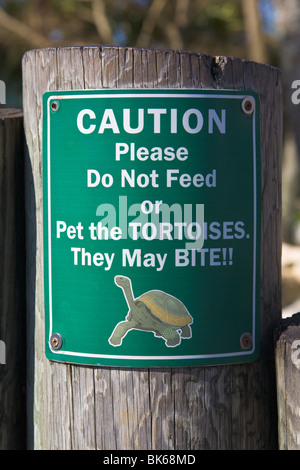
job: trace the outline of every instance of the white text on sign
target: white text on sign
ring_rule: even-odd
[[[77,128],[83,134],[91,134],[95,132],[102,134],[107,130],[111,131],[115,134],[119,134],[121,126],[123,131],[129,134],[137,134],[142,132],[146,125],[151,127],[153,134],[159,134],[164,131],[168,131],[172,134],[177,134],[179,125],[185,131],[190,134],[196,134],[205,129],[210,134],[214,134],[216,127],[219,133],[226,134],[226,110],[221,110],[221,118],[215,109],[209,109],[205,120],[202,113],[199,109],[192,108],[185,111],[180,119],[176,108],[168,110],[164,108],[154,108],[144,109],[142,108],[138,110],[138,123],[135,128],[131,126],[131,109],[123,109],[123,116],[122,123],[118,122],[113,109],[105,109],[102,116],[98,117],[92,109],[84,109],[79,112],[77,116]]]

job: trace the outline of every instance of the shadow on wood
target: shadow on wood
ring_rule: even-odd
[[[25,228],[24,205],[24,141],[23,114],[20,109],[0,108],[0,249],[0,373],[0,450],[11,450],[24,449],[26,445],[25,381],[26,377],[26,317],[25,294]]]

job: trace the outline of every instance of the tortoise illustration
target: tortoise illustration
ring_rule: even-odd
[[[193,320],[183,303],[176,298],[160,290],[152,290],[134,299],[130,279],[124,276],[116,276],[115,281],[116,285],[122,288],[129,308],[125,321],[119,322],[114,329],[112,334],[109,339],[109,343],[114,346],[120,346],[124,337],[129,330],[135,329],[154,332],[155,336],[164,338],[166,346],[171,347],[175,347],[181,343],[181,338],[191,338],[192,334],[190,326]]]

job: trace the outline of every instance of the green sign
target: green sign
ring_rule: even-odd
[[[260,203],[259,102],[257,95],[251,91],[167,89],[169,90],[90,90],[48,92],[44,94],[44,129],[43,146],[45,290],[45,315],[46,355],[51,360],[94,365],[144,367],[209,365],[252,361],[257,359],[259,346]]]

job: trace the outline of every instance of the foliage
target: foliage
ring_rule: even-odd
[[[83,45],[109,45],[192,50],[217,55],[226,55],[247,57],[247,40],[244,29],[245,21],[243,17],[242,0],[160,0],[0,0],[0,78],[9,83],[16,76],[20,76],[20,66],[22,54],[29,49],[48,46]]]

